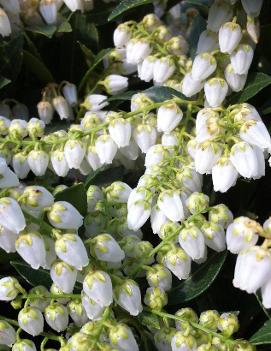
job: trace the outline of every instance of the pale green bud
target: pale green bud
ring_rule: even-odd
[[[202,193],[194,192],[189,197],[186,202],[187,207],[192,214],[203,212],[207,210],[209,206],[209,197],[206,195]]]
[[[151,287],[147,289],[144,299],[144,303],[152,309],[159,310],[161,310],[168,302],[168,300],[166,292],[158,287]]]
[[[219,313],[215,310],[208,310],[206,311],[201,313],[200,318],[200,324],[207,328],[214,330],[217,330],[220,316],[219,317]]]
[[[232,313],[223,313],[220,317],[219,319],[218,328],[222,333],[224,335],[227,337],[229,337],[233,334],[238,331],[239,327],[239,324],[238,319],[236,314]]]

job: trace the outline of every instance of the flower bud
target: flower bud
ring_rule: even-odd
[[[143,93],[136,93],[138,94],[134,94],[131,98],[131,112],[135,111],[135,110],[143,108],[148,106],[154,102],[145,94]]]
[[[174,72],[176,68],[173,59],[169,56],[165,56],[167,57],[162,57],[161,59],[157,59],[154,64],[153,71],[153,78],[154,82],[159,83],[163,83],[169,79],[172,75]]]
[[[94,112],[102,110],[102,109],[108,105],[107,98],[105,95],[95,94],[91,94],[87,96],[83,104],[84,107],[89,110]]]
[[[86,275],[86,276],[83,282],[83,289],[87,296],[98,304],[103,307],[107,307],[108,306],[112,303],[113,299],[113,295],[112,284],[110,276],[106,273],[102,271],[98,271],[90,272]]]
[[[50,158],[53,169],[57,176],[61,177],[65,177],[68,174],[69,170],[69,166],[66,159],[65,154],[63,151],[59,150],[56,150],[51,153],[51,157]]]
[[[152,49],[148,41],[144,39],[131,39],[128,43],[126,52],[127,58],[127,62],[131,64],[137,64],[144,60],[147,56],[149,56],[152,50]]]
[[[57,21],[57,4],[56,0],[41,0],[39,7],[39,10],[45,22],[50,25],[55,24]]]
[[[122,147],[128,146],[130,142],[132,129],[130,122],[121,118],[117,118],[110,122],[110,123],[108,128],[110,136],[120,149],[121,146]]]
[[[20,291],[20,285],[16,278],[10,277],[5,277],[0,279],[0,301],[11,301],[15,299]]]
[[[73,300],[69,302],[68,306],[69,314],[72,319],[77,327],[81,327],[88,322],[88,318],[86,314],[85,310],[82,304],[81,300]]]
[[[149,287],[146,291],[146,293],[144,299],[144,303],[152,309],[157,310],[161,310],[168,302],[168,300],[166,292],[162,289],[158,287]]]
[[[107,234],[101,234],[92,239],[91,246],[91,251],[94,257],[95,257],[99,260],[107,262],[118,262],[122,261],[125,257],[124,253],[117,242],[111,235]]]
[[[66,100],[69,104],[72,107],[77,105],[78,101],[77,93],[77,89],[75,85],[71,83],[67,82],[66,82],[63,87],[62,92],[63,90],[63,94]]]
[[[242,37],[242,30],[240,26],[240,25],[234,22],[227,22],[222,25],[219,30],[219,42],[220,50],[222,53],[226,53],[231,54],[237,46],[239,43]]]
[[[44,240],[40,234],[36,232],[32,232],[34,233],[20,234],[16,241],[16,249],[19,255],[34,269],[39,269],[39,267],[44,267],[46,262],[46,253]]]
[[[207,53],[203,53],[196,56],[193,62],[191,74],[193,79],[202,81],[209,77],[216,69],[217,68],[217,64],[215,58],[211,54]]]
[[[87,149],[86,157],[89,164],[93,170],[94,171],[95,171],[102,166],[101,162],[97,153],[96,147],[94,146],[89,146],[88,151]]]
[[[203,89],[204,83],[199,80],[196,80],[192,78],[192,74],[191,73],[187,73],[184,77],[182,81],[182,85],[181,90],[183,94],[187,97],[191,97],[196,94],[200,92]]]
[[[58,96],[52,99],[54,100],[52,101],[53,105],[61,120],[70,118],[71,117],[71,113],[70,108],[66,100],[63,96]]]
[[[60,238],[56,240],[55,245],[55,250],[58,257],[70,266],[74,267],[78,270],[82,270],[82,268],[87,266],[89,262],[87,252],[82,240],[78,235],[74,234],[63,234]]]
[[[185,251],[178,247],[174,247],[176,248],[169,250],[163,260],[163,264],[180,280],[183,279],[187,279],[190,273],[191,269],[191,259],[185,252]]]
[[[179,331],[179,332],[176,333],[172,339],[171,343],[172,351],[192,351],[196,350],[197,343],[195,338],[193,336],[189,335],[188,336],[184,333]]]
[[[241,74],[236,74],[231,64],[228,64],[226,68],[224,74],[225,74],[225,78],[229,86],[234,92],[238,92],[242,90],[243,90],[244,87],[247,79],[247,75],[245,74],[239,75]]]
[[[218,44],[217,37],[216,33],[213,32],[208,30],[205,30],[200,34],[197,46],[197,54],[200,54],[206,52],[211,52],[218,48]]]
[[[143,308],[141,302],[141,293],[139,287],[135,281],[128,279],[121,283],[123,284],[117,286],[115,290],[115,296],[117,304],[127,311],[130,315],[135,316],[142,312]]]
[[[266,284],[271,277],[271,256],[269,251],[259,246],[252,246],[245,250],[244,250],[238,255],[235,268],[233,283],[234,287],[238,288],[245,291],[250,294],[255,292],[265,284]]]
[[[222,333],[224,336],[229,337],[233,334],[238,331],[239,327],[239,323],[236,314],[232,313],[224,313],[220,316],[218,324],[218,328]]]
[[[215,1],[213,4],[210,8],[208,12],[207,29],[212,31],[214,32],[218,32],[222,24],[226,22],[232,18],[233,14],[231,6],[226,2]]]
[[[249,36],[256,45],[259,41],[260,33],[260,24],[258,19],[257,18],[249,17],[248,15],[247,19],[247,23],[246,28],[249,35]]]
[[[160,193],[160,194],[158,198],[157,204],[159,208],[164,214],[167,218],[174,222],[182,221],[184,218],[184,210],[182,202],[180,195],[177,191],[169,190],[165,190]]]
[[[132,231],[136,231],[142,227],[148,219],[150,215],[151,211],[151,200],[150,193],[146,191],[140,191],[139,189],[135,188],[130,194],[127,205],[128,209],[128,214],[127,218],[128,228],[134,230]]]
[[[117,325],[109,329],[109,339],[112,346],[117,348],[120,351],[139,351],[139,349],[133,334],[130,328],[124,324],[117,324]]]
[[[32,336],[36,336],[42,333],[44,328],[44,321],[42,313],[38,309],[31,307],[25,307],[19,312],[18,317],[18,321],[19,325],[24,331]]]
[[[151,225],[153,233],[158,235],[161,233],[161,229],[163,225],[167,223],[169,220],[159,208],[160,207],[156,206],[152,208],[151,213]]]
[[[62,229],[74,229],[76,230],[83,225],[83,218],[79,212],[74,206],[69,203],[65,201],[56,201],[52,206],[50,210],[47,214],[48,219],[51,225],[52,225],[57,228]]]
[[[3,320],[0,320],[0,344],[10,346],[14,344],[16,340],[16,333],[13,327],[7,322]]]
[[[229,224],[233,221],[233,215],[232,213],[226,205],[222,204],[218,204],[218,205],[211,207],[211,209],[209,211],[209,221],[220,225],[225,228],[227,228]]]
[[[198,173],[203,174],[208,174],[216,163],[220,157],[222,152],[221,147],[217,144],[211,141],[206,140],[208,141],[203,142],[198,145],[197,146],[195,156],[195,168]]]
[[[120,181],[116,181],[106,188],[106,196],[108,200],[108,201],[116,203],[127,203],[129,197],[132,191],[132,190],[129,185],[125,183]]]
[[[254,53],[252,47],[246,44],[242,44],[237,47],[237,49],[231,54],[230,58],[231,60],[231,64],[235,73],[238,74],[242,75],[243,74],[247,74],[249,69],[252,62],[253,57]]]
[[[25,179],[27,176],[30,170],[29,164],[28,163],[27,156],[22,152],[15,154],[12,159],[12,166],[17,176],[21,179]]]
[[[183,116],[182,112],[176,103],[169,103],[159,107],[157,114],[157,128],[159,132],[170,132],[177,127]]]
[[[235,185],[238,178],[238,173],[237,171],[228,157],[221,157],[217,162],[212,169],[212,179],[213,183],[214,191],[219,191],[223,193],[228,191],[231,187]]]
[[[46,125],[50,123],[52,121],[54,112],[54,109],[52,105],[49,101],[40,101],[37,105],[38,113],[39,117]]]
[[[9,132],[10,120],[7,118],[3,116],[0,116],[0,135],[4,136],[8,134]]]
[[[53,302],[45,308],[44,315],[45,319],[47,323],[51,328],[59,333],[65,330],[68,326],[69,321],[69,317],[67,308],[63,305],[57,302]]]
[[[79,140],[73,139],[69,139],[65,144],[64,151],[64,155],[68,165],[70,169],[74,168],[75,169],[79,169],[85,155],[85,149],[83,143]]]
[[[201,229],[204,235],[206,245],[215,251],[218,252],[224,251],[226,248],[226,240],[224,228],[219,224],[213,223],[215,222],[206,222],[202,225]]]
[[[188,198],[186,202],[186,205],[189,210],[192,214],[194,214],[202,212],[207,211],[207,210],[209,206],[209,197],[206,195],[202,193],[194,192]]]
[[[57,287],[63,291],[63,292],[68,294],[73,292],[71,291],[73,291],[77,276],[77,271],[66,263],[61,261],[55,261],[52,266],[50,270],[50,274],[51,278]]]
[[[43,176],[45,173],[47,169],[49,162],[49,158],[48,154],[44,151],[40,150],[32,150],[28,155],[27,160],[30,168],[33,173],[37,176]]]
[[[153,78],[154,68],[155,63],[157,59],[155,56],[147,56],[143,61],[143,62],[138,64],[138,77],[142,80],[146,82],[150,82]]]
[[[105,134],[98,137],[95,144],[96,150],[97,153],[100,160],[101,164],[111,164],[117,152],[117,146],[110,135]]]
[[[9,18],[6,13],[1,7],[0,9],[0,34],[3,38],[4,37],[10,36],[11,32],[11,24]]]
[[[22,139],[27,136],[27,122],[21,119],[13,119],[10,124],[9,129],[9,135],[14,138]]]
[[[252,0],[241,0],[242,5],[244,9],[247,14],[248,15],[252,17],[258,17],[260,13],[262,7],[263,1],[264,0],[259,0],[256,2]]]
[[[255,346],[251,344],[247,341],[243,340],[239,341],[236,341],[235,346],[234,344],[234,349],[232,350],[237,351],[254,351],[256,350]]]
[[[193,260],[197,260],[203,258],[205,253],[205,244],[204,237],[201,231],[195,225],[191,224],[189,226],[181,230],[180,234],[179,235],[179,243],[180,245],[184,250],[192,259]]]
[[[248,143],[244,142],[240,142],[235,144],[234,144],[231,149],[230,158],[231,161],[234,166],[241,176],[245,177],[246,178],[250,178],[255,177],[258,173],[258,164],[257,157],[255,151]]]
[[[96,320],[101,319],[101,317],[106,307],[99,304],[92,299],[90,298],[82,291],[82,304],[86,313],[88,318],[91,320]]]
[[[126,46],[131,37],[131,31],[129,27],[124,23],[122,24],[120,24],[115,30],[113,34],[113,39],[115,47],[120,48]]]
[[[227,94],[228,90],[228,86],[225,80],[221,78],[210,78],[204,85],[204,90],[206,99],[208,103],[211,107],[216,107],[220,106],[223,102]]]
[[[176,320],[175,323],[177,329],[181,331],[185,331],[187,330],[189,326],[189,322],[198,323],[198,317],[195,311],[191,308],[187,308],[182,308],[178,310],[175,314],[175,316],[180,318],[182,320]]]
[[[104,85],[107,93],[113,95],[115,95],[122,92],[127,89],[128,85],[128,78],[120,75],[112,74],[108,76],[107,76],[104,81]]]
[[[250,121],[245,122],[242,126],[240,130],[240,137],[246,142],[250,144],[255,145],[262,149],[269,148],[271,147],[271,140],[270,135],[266,127],[263,122],[259,121],[250,120]]]
[[[83,7],[82,0],[63,0],[65,4],[70,10],[70,11],[74,12],[78,10],[79,10],[83,11]]]
[[[2,197],[0,200],[0,225],[2,225],[9,230],[17,234],[25,228],[26,224],[24,216],[22,211],[17,201],[9,197]]]
[[[50,294],[49,293],[48,290],[43,286],[37,286],[29,290],[29,294],[34,295],[35,295],[35,299],[31,299],[29,302],[29,304],[30,306],[43,312],[45,308],[49,305],[50,301],[50,299],[46,297]]]
[[[152,269],[146,272],[146,276],[148,283],[151,287],[157,287],[167,292],[171,289],[172,285],[172,276],[170,271],[165,267],[159,264],[155,264],[157,265],[152,266]]]
[[[37,351],[36,347],[33,341],[26,339],[20,339],[22,340],[18,341],[13,345],[12,350],[13,351]]]
[[[146,153],[150,147],[154,145],[156,141],[157,135],[155,128],[149,125],[145,125],[141,124],[143,125],[138,125],[134,132],[134,138],[137,144],[143,153]]]
[[[199,323],[205,327],[206,328],[216,331],[218,327],[219,319],[219,313],[215,310],[207,310],[209,311],[205,311],[200,314]]]

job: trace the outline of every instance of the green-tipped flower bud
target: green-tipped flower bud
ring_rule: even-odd
[[[160,310],[167,304],[168,300],[166,292],[158,287],[151,287],[147,289],[144,299],[144,303],[152,309],[156,310]]]

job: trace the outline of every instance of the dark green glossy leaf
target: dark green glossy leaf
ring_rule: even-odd
[[[38,58],[25,49],[24,52],[24,63],[27,67],[42,83],[46,84],[54,81],[54,79],[51,73],[42,61]]]
[[[261,72],[257,72],[259,73],[253,73],[249,75],[246,86],[245,87],[241,92],[236,94],[232,96],[229,100],[230,103],[240,103],[248,101],[250,99],[257,94],[263,89],[269,85],[271,84],[271,77],[268,75]]]
[[[89,67],[92,66],[93,62],[94,62],[95,56],[91,50],[85,45],[79,41],[78,43],[85,57],[86,61],[86,62]]]
[[[14,260],[18,257],[17,253],[8,253],[4,251],[4,250],[0,248],[0,263],[1,265],[7,263],[8,263],[12,260]]]
[[[42,35],[50,39],[52,38],[55,33],[57,29],[57,26],[53,25],[43,24],[45,25],[36,25],[26,28],[26,30],[34,33]]]
[[[191,29],[188,41],[189,43],[189,48],[190,54],[192,58],[195,56],[198,42],[200,34],[206,29],[206,22],[204,18],[199,14],[193,19],[193,20]]]
[[[86,188],[93,184],[96,185],[103,186],[118,180],[122,180],[123,179],[124,171],[124,167],[122,166],[111,168],[108,166],[103,166],[97,170],[86,179],[85,184]]]
[[[110,21],[116,18],[127,11],[136,7],[141,6],[152,3],[152,0],[122,0],[111,13],[109,17],[108,16],[108,21]]]
[[[84,216],[87,212],[87,201],[86,190],[84,184],[80,183],[72,186],[56,194],[55,199],[57,201],[66,201],[70,203]]]
[[[77,14],[73,17],[72,24],[73,30],[76,36],[76,39],[81,42],[87,45],[93,44],[97,45],[99,40],[99,35],[96,26],[88,20],[87,15],[83,15],[79,13],[75,13]]]
[[[191,275],[188,279],[183,281],[176,287],[171,290],[168,297],[169,305],[175,305],[189,301],[195,298],[200,295],[207,290],[214,281],[219,273],[225,261],[227,255],[227,251],[213,254],[205,263],[198,266],[198,267]]]
[[[15,269],[22,277],[23,279],[33,286],[42,285],[48,288],[49,289],[52,283],[52,281],[50,275],[50,271],[47,271],[43,269],[40,269],[36,270],[30,267],[27,263],[15,261],[12,261],[11,264]]]
[[[151,99],[156,102],[162,102],[169,99],[173,98],[175,96],[185,100],[190,100],[181,93],[176,90],[169,87],[156,87],[154,86],[144,91],[145,94]]]
[[[110,97],[108,100],[109,102],[114,101],[127,101],[131,100],[131,98],[135,93],[136,95],[137,91],[128,91],[121,93]]]
[[[271,344],[271,320],[268,320],[250,339],[249,341],[254,345]]]
[[[1,89],[3,88],[11,82],[12,81],[4,77],[0,76],[0,89]]]

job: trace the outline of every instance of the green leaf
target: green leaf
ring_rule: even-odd
[[[227,251],[220,253],[216,253],[211,256],[205,263],[201,265],[192,273],[188,279],[183,281],[176,287],[171,290],[168,297],[169,305],[174,305],[186,302],[191,300],[195,298],[200,295],[208,289],[214,281],[219,273],[225,261],[227,255]]]
[[[72,32],[72,27],[68,20],[67,20],[63,22],[62,22],[58,28],[57,31],[59,33],[68,33]]]
[[[108,21],[110,21],[116,18],[127,11],[136,7],[141,6],[152,3],[152,0],[122,0],[119,5],[117,5],[108,18]]]
[[[35,34],[40,34],[50,39],[52,38],[55,33],[57,29],[57,26],[53,25],[43,24],[45,25],[34,25],[30,27],[27,27],[26,30],[30,32],[37,33]]]
[[[190,33],[188,38],[189,48],[190,54],[192,58],[195,56],[198,42],[200,34],[206,29],[206,22],[204,18],[199,14],[193,19],[193,20]]]
[[[91,185],[96,185],[100,186],[103,185],[103,186],[118,180],[122,180],[123,179],[124,171],[124,167],[122,166],[111,168],[109,166],[105,165],[100,168],[93,173],[86,179],[85,184],[86,189]]]
[[[40,269],[36,270],[30,267],[27,263],[15,261],[12,261],[11,264],[15,269],[23,278],[26,281],[33,286],[42,285],[48,288],[49,289],[52,283],[51,277],[50,276],[50,272],[43,269]]]
[[[85,187],[83,183],[81,183],[72,186],[56,194],[55,199],[57,201],[66,201],[70,203],[84,216],[87,212],[87,198],[86,191]]]
[[[72,24],[73,30],[76,36],[76,40],[88,45],[93,42],[96,46],[97,45],[99,40],[99,34],[95,25],[89,21],[87,15],[83,15],[80,13],[75,13],[77,14],[73,18]]]
[[[229,100],[230,103],[242,103],[247,101],[257,94],[263,89],[269,85],[271,84],[271,77],[268,75],[261,72],[257,72],[259,73],[253,73],[249,75],[247,83],[245,87],[241,92],[234,95]]]
[[[88,70],[82,79],[79,85],[79,91],[83,90],[82,89],[88,81],[90,79],[92,72],[101,61],[110,53],[112,49],[111,48],[107,48],[100,51],[95,57],[94,61],[92,65]]]
[[[108,102],[115,101],[127,101],[131,100],[131,98],[135,93],[136,95],[137,91],[128,91],[115,95],[111,96],[108,100]]]
[[[27,67],[42,83],[47,84],[54,81],[54,79],[51,73],[42,61],[35,56],[33,54],[26,50],[24,50],[24,63]]]
[[[89,48],[79,41],[78,42],[78,43],[85,57],[87,65],[90,67],[93,63],[95,58],[95,56],[91,50]]]
[[[156,102],[162,102],[169,99],[173,98],[175,96],[180,98],[184,100],[190,100],[181,93],[176,90],[169,87],[155,87],[155,86],[143,91],[150,99],[151,99]]]
[[[5,86],[11,83],[11,80],[7,79],[7,78],[0,76],[0,89],[4,88]]]
[[[271,320],[268,320],[250,339],[249,341],[254,345],[260,345],[267,344],[271,344]]]

